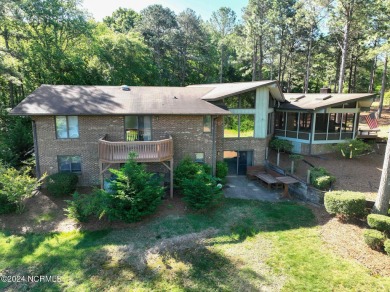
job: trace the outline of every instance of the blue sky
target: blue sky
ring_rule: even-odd
[[[177,14],[186,9],[187,8],[191,8],[205,20],[209,19],[213,11],[217,10],[221,7],[226,6],[232,8],[237,14],[238,18],[240,18],[242,8],[246,6],[249,0],[171,0],[108,0],[104,1],[100,0],[83,0],[83,7],[91,13],[96,20],[101,21],[104,17],[113,14],[111,13],[120,7],[125,8],[130,8],[138,12],[148,6],[154,4],[160,4],[171,9]]]

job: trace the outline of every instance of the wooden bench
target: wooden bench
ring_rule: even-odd
[[[281,185],[280,181],[279,181],[272,175],[268,173],[260,173],[256,175],[255,175],[258,179],[267,184],[268,188],[270,189],[272,185],[276,186],[277,187]]]
[[[372,129],[359,129],[359,136],[358,134],[357,138],[362,139],[376,139],[378,136],[378,132],[380,132],[380,130],[379,128],[376,128]]]

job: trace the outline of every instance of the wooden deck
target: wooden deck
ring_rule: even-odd
[[[129,142],[125,141],[107,141],[105,136],[99,140],[98,148],[99,150],[99,160],[104,163],[125,163],[128,159],[129,152],[133,152],[137,153],[136,162],[157,162],[170,161],[173,157],[173,141],[171,136],[167,139],[155,141],[133,141]]]

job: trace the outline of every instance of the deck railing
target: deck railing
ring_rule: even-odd
[[[105,136],[99,140],[99,157],[100,161],[107,163],[123,163],[127,161],[130,152],[134,152],[137,154],[136,161],[141,162],[157,162],[166,161],[172,159],[173,155],[173,141],[171,136],[167,139],[155,141],[129,141],[131,142],[123,141],[107,141]]]

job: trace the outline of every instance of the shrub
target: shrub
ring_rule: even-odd
[[[222,181],[223,182],[225,182],[225,179],[228,173],[228,166],[226,162],[218,161],[216,164],[216,177]]]
[[[390,257],[390,239],[386,239],[384,242],[384,249],[388,256],[389,255]]]
[[[367,218],[368,225],[372,228],[377,230],[382,231],[388,234],[390,234],[390,217],[386,216],[387,215],[375,214],[369,214]]]
[[[49,193],[55,196],[65,196],[71,194],[76,190],[76,186],[78,182],[78,177],[76,174],[68,172],[59,172],[61,173],[56,173],[51,175],[47,177],[46,184],[47,189]]]
[[[269,143],[269,147],[280,152],[280,151],[291,152],[291,151],[293,147],[292,143],[289,141],[276,138],[273,138]]]
[[[37,179],[30,176],[31,169],[28,167],[22,170],[18,170],[12,167],[7,168],[0,163],[0,213],[7,213],[15,211],[19,213],[22,213],[25,207],[24,200],[33,196],[33,192],[41,185],[42,181]]]
[[[184,179],[182,184],[184,197],[184,201],[187,203],[190,208],[198,210],[208,208],[215,205],[222,199],[223,195],[221,185],[217,184],[216,180],[211,176],[202,172],[200,172],[192,178]]]
[[[136,162],[134,153],[130,153],[128,161],[125,164],[120,170],[110,169],[111,173],[115,175],[115,179],[111,181],[111,192],[109,193],[102,191],[107,200],[107,206],[105,210],[109,218],[115,220],[121,220],[127,222],[135,222],[141,220],[142,217],[153,213],[161,202],[161,199],[164,193],[164,189],[161,185],[161,178],[156,176],[152,173],[150,173],[145,170],[145,166]]]
[[[79,222],[86,222],[90,216],[94,216],[100,218],[104,215],[107,202],[106,203],[107,198],[106,194],[103,190],[97,189],[90,194],[80,194],[76,192],[72,195],[73,199],[71,200],[66,200],[67,208],[64,209],[68,218],[73,219]]]
[[[354,140],[349,140],[344,143],[340,143],[336,145],[336,149],[341,152],[342,156],[345,158],[349,158],[351,159],[363,153],[372,149],[371,145],[368,144],[361,140],[356,139]]]
[[[334,191],[325,193],[324,201],[325,207],[327,212],[331,214],[337,214],[341,219],[345,219],[358,218],[364,217],[365,213],[365,206],[366,202],[365,197],[363,194],[355,192],[337,191]]]
[[[367,245],[371,248],[375,250],[380,250],[382,249],[384,245],[385,237],[381,232],[377,230],[370,229],[364,231],[364,240]]]
[[[176,187],[182,190],[183,189],[182,185],[184,180],[194,178],[196,174],[201,173],[205,173],[210,174],[210,167],[206,164],[200,164],[195,162],[188,156],[185,157],[185,158],[180,161],[174,172],[174,183]]]
[[[315,187],[321,190],[326,190],[330,188],[332,183],[335,182],[336,178],[329,173],[325,168],[319,167],[314,167],[316,168],[311,168],[310,173],[310,183]]]

